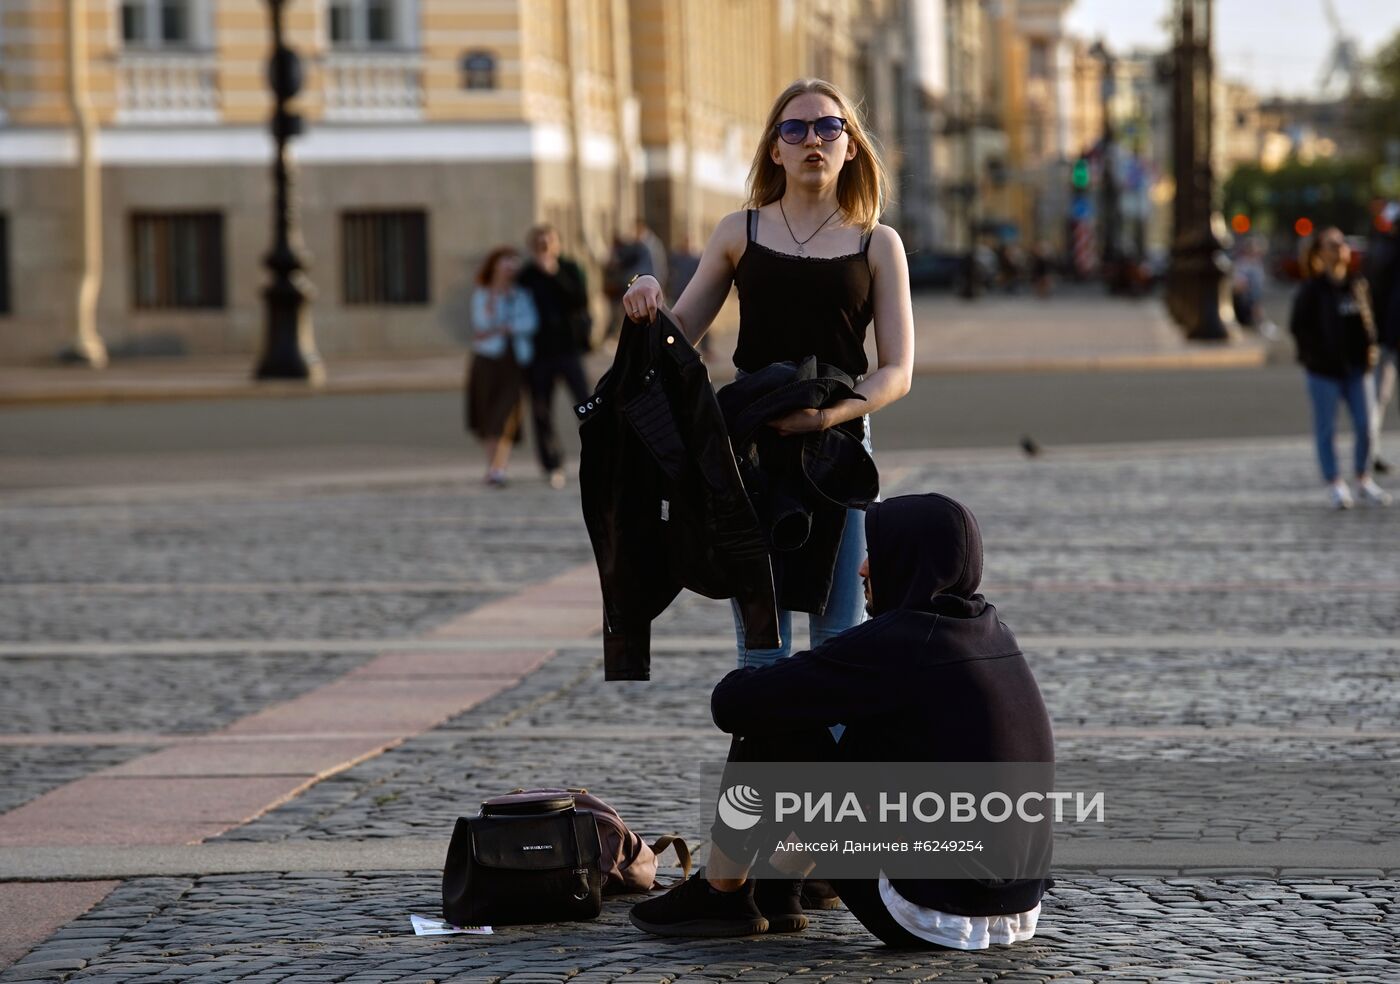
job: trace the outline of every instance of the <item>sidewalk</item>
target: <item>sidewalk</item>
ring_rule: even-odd
[[[738,941],[656,940],[627,923],[628,897],[609,899],[598,922],[498,929],[492,937],[414,938],[408,913],[433,914],[450,824],[486,796],[520,785],[584,784],[605,797],[647,838],[674,830],[702,842],[691,772],[728,746],[710,722],[705,694],[734,661],[728,605],[685,594],[655,623],[652,682],[602,680],[596,574],[574,496],[524,481],[505,494],[483,488],[455,467],[306,480],[288,478],[0,495],[0,530],[13,545],[0,564],[0,775],[0,968],[0,980],[129,984],[133,981],[555,984],[872,981],[1395,981],[1400,968],[1400,867],[1391,845],[1367,842],[1349,815],[1332,826],[1250,833],[1254,865],[1180,869],[1161,840],[1114,858],[1063,850],[1034,941],[973,953],[905,953],[881,949],[844,910],[816,914],[806,934]],[[1061,758],[1385,763],[1400,753],[1392,544],[1400,509],[1333,515],[1319,506],[1304,440],[1065,450],[1032,461],[1002,451],[881,453],[885,494],[938,488],[967,502],[981,518],[988,554],[986,592],[1017,632],[1044,692]]]
[[[915,294],[916,372],[921,374],[996,371],[1116,370],[1234,368],[1264,365],[1268,347],[1252,335],[1224,346],[1189,344],[1168,320],[1159,299],[1125,300],[1079,290],[1043,300],[1028,296],[992,295],[969,304],[947,294]],[[0,367],[0,405],[308,395],[304,384],[251,380],[252,355],[244,357],[150,359],[121,361],[98,373],[79,367]],[[322,392],[369,393],[456,390],[463,382],[463,358],[460,354],[387,357],[372,361],[361,357],[329,360]],[[734,333],[720,333],[712,339],[712,375],[717,382],[731,377]],[[589,358],[589,377],[596,379],[610,365],[610,356],[598,352]]]

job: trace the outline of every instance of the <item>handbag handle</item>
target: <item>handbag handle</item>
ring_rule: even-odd
[[[682,881],[689,880],[692,864],[691,853],[685,840],[676,834],[667,834],[657,838],[649,847],[653,854],[658,856],[668,847],[673,847],[683,870],[683,876]],[[658,883],[657,887],[675,887],[673,886],[662,886]]]
[[[569,815],[569,825],[571,830],[575,854],[575,864],[574,873],[578,880],[578,885],[573,895],[575,900],[582,901],[588,898],[591,894],[591,888],[588,878],[588,870],[582,859],[582,854],[577,831],[577,822],[578,812],[576,808],[571,808],[567,811]]]

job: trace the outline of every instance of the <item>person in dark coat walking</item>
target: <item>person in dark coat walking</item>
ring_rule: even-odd
[[[1339,470],[1335,448],[1335,423],[1339,402],[1347,404],[1354,435],[1354,470],[1359,498],[1369,505],[1388,505],[1392,498],[1375,483],[1371,474],[1371,420],[1375,399],[1373,370],[1379,359],[1377,340],[1366,281],[1349,273],[1351,251],[1341,230],[1333,226],[1319,231],[1307,248],[1303,267],[1308,278],[1295,295],[1290,323],[1299,361],[1304,367],[1313,412],[1314,436],[1319,464],[1333,508],[1350,509],[1355,501]]]
[[[557,383],[562,379],[576,403],[586,399],[589,391],[581,360],[591,344],[591,320],[585,273],[575,261],[562,255],[558,230],[545,223],[531,230],[528,239],[531,257],[519,276],[519,284],[531,292],[539,318],[539,327],[535,338],[534,357],[529,374],[534,431],[540,464],[553,488],[563,488],[565,481],[563,452],[553,425],[553,398]]]
[[[1376,401],[1372,417],[1372,444],[1373,468],[1376,473],[1385,474],[1392,470],[1392,464],[1383,457],[1380,439],[1386,412],[1396,392],[1397,376],[1400,371],[1400,202],[1389,202],[1379,216],[1380,234],[1373,238],[1368,254],[1379,347],[1379,358],[1375,370]]]

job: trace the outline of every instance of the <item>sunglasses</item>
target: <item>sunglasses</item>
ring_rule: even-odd
[[[809,126],[813,128],[818,138],[826,142],[834,141],[844,132],[847,120],[834,116],[825,116],[814,120],[787,119],[774,126],[783,141],[793,145],[802,143],[806,138]]]

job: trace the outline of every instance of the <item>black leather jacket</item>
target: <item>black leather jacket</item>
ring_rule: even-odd
[[[773,574],[764,535],[740,479],[723,420],[704,364],[673,322],[661,314],[651,325],[624,323],[614,361],[588,401],[575,407],[581,435],[580,482],[583,511],[600,574],[605,613],[605,680],[647,680],[650,666],[650,624],[684,587],[710,598],[738,600],[749,645],[771,649],[779,646]]]
[[[741,477],[772,547],[779,609],[820,614],[825,610],[849,508],[863,509],[879,495],[877,466],[863,446],[864,426],[860,418],[826,429],[782,438],[767,422],[800,409],[819,409],[846,399],[864,399],[854,391],[854,380],[844,372],[809,357],[800,364],[782,361],[740,378],[718,391],[718,401],[730,434]]]

